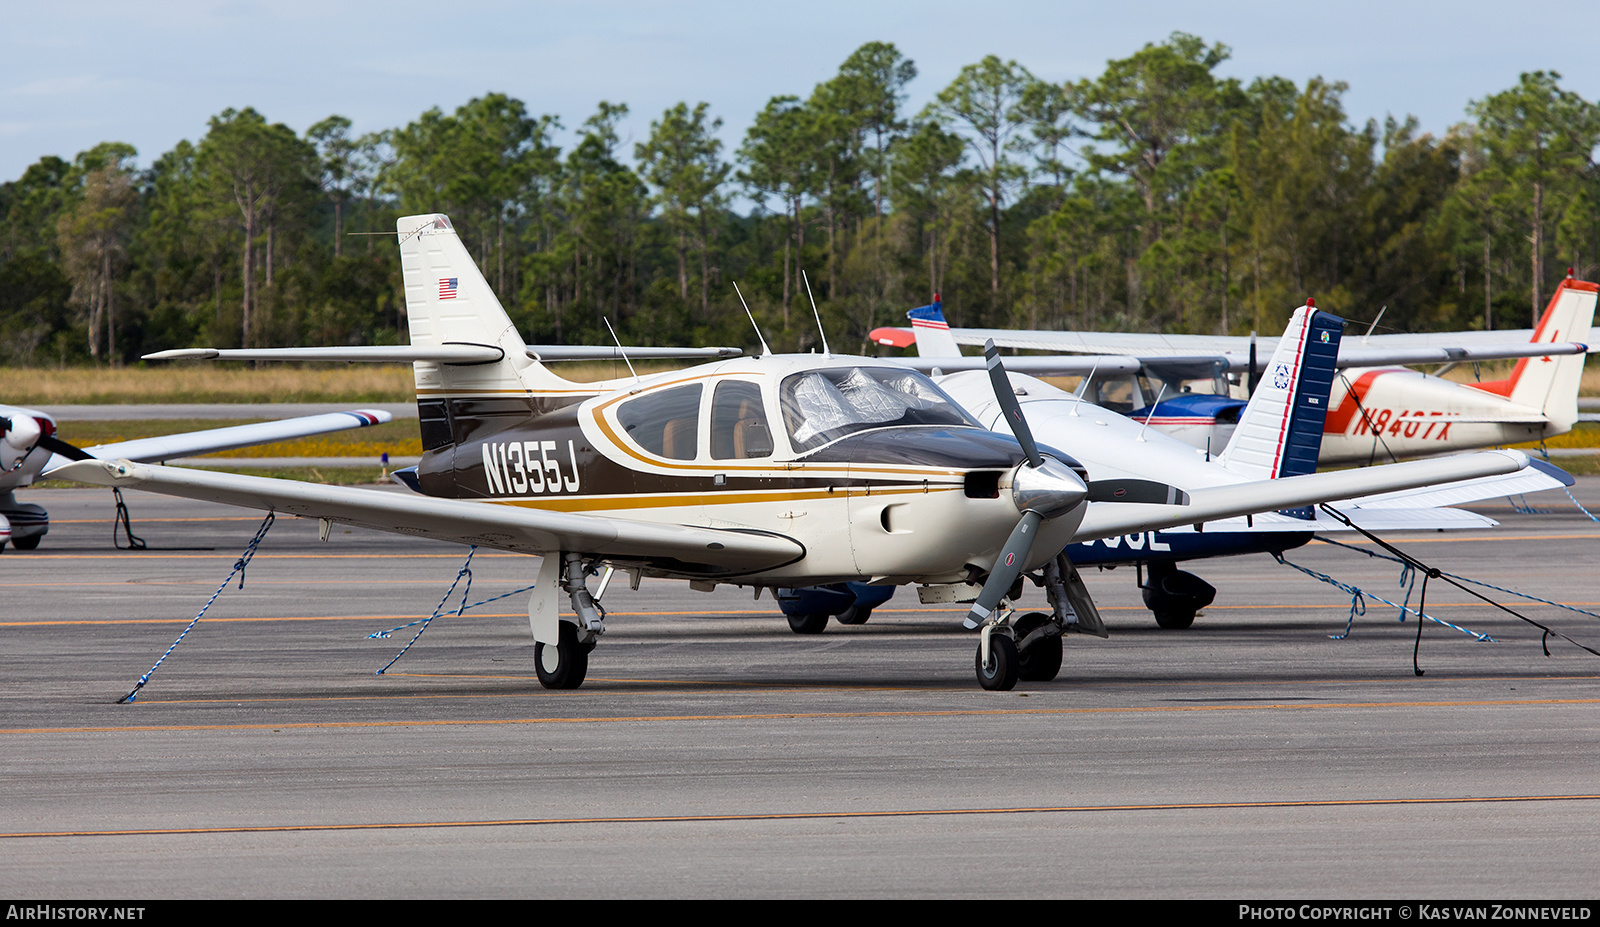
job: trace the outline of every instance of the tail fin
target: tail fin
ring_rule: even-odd
[[[1560,434],[1570,430],[1577,419],[1577,397],[1586,355],[1530,357],[1519,360],[1509,379],[1474,384],[1477,388],[1506,396],[1511,402],[1541,410],[1553,427],[1547,434]],[[1549,343],[1561,341],[1588,342],[1600,285],[1574,279],[1569,275],[1556,289],[1535,331],[1532,343]]]
[[[1316,469],[1331,387],[1335,376],[1343,319],[1316,310],[1309,301],[1307,305],[1296,310],[1254,394],[1240,416],[1239,424],[1218,462],[1230,470],[1255,480],[1313,473]]]
[[[554,374],[527,354],[527,347],[445,214],[402,217],[397,220],[411,344],[418,346],[466,344],[496,347],[503,352],[499,361],[476,364],[445,364],[421,361],[413,363],[418,398],[462,393],[527,396],[539,392],[571,392],[582,387]]]
[[[913,309],[908,312],[916,339],[919,357],[941,357],[960,356],[961,352],[949,330],[949,326],[942,313],[942,303],[936,293],[933,302],[929,305]]]

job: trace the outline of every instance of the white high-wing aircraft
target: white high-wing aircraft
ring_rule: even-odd
[[[538,678],[547,688],[577,688],[605,623],[587,579],[603,568],[686,580],[701,590],[723,583],[773,588],[855,581],[923,586],[927,599],[950,601],[980,583],[965,624],[980,632],[974,669],[984,689],[1009,689],[1020,679],[1049,680],[1060,670],[1062,632],[1099,625],[1093,605],[1063,547],[1070,543],[1511,472],[1528,466],[1526,454],[1500,452],[1201,488],[1190,493],[1150,480],[1092,480],[1072,456],[1034,443],[996,353],[989,358],[1016,437],[983,429],[928,378],[891,361],[825,355],[770,355],[718,362],[671,373],[586,384],[565,381],[532,356],[445,215],[402,217],[398,225],[424,448],[416,479],[425,497],[115,461],[78,461],[52,472],[64,478],[151,491],[542,556],[529,611]],[[1053,611],[1019,616],[1007,604],[1024,573],[1037,571]],[[332,359],[367,359],[359,348]],[[564,596],[573,614],[559,614]]]
[[[1186,491],[1314,472],[1341,342],[1342,320],[1310,307],[1297,309],[1265,369],[1269,374],[1243,410],[1230,441],[1214,456],[1026,374],[1010,372],[1010,384],[1034,434],[1046,445],[1071,448],[1092,479],[1154,480]],[[1145,603],[1163,628],[1187,628],[1216,595],[1214,586],[1176,566],[1190,560],[1261,552],[1277,554],[1310,542],[1315,532],[1351,531],[1350,526],[1313,508],[1209,522],[1202,533],[1192,525],[1068,545],[1067,554],[1077,567],[1134,565]],[[1553,466],[1537,462],[1525,471],[1440,487],[1335,502],[1336,508],[1368,530],[1437,530],[1494,526],[1493,519],[1445,506],[1572,485],[1571,477]],[[998,431],[1011,433],[990,380],[978,371],[943,373],[954,347],[925,306],[911,314],[919,333],[929,328],[931,337],[917,339],[919,357],[895,359],[926,373],[981,422]],[[854,584],[826,588],[779,590],[779,603],[796,633],[821,633],[831,616],[843,624],[860,624],[893,593],[886,588]],[[1016,357],[1044,373],[1061,360],[1076,368],[1082,358]]]
[[[1265,368],[1267,375],[1245,408],[1228,443],[1214,456],[1030,376],[1012,373],[1009,378],[1033,433],[1047,445],[1072,447],[1092,479],[1144,479],[1165,482],[1187,491],[1315,472],[1343,321],[1309,307],[1297,309]],[[1202,532],[1192,525],[1071,545],[1067,554],[1079,566],[1139,563],[1149,574],[1140,584],[1147,605],[1163,628],[1188,628],[1198,610],[1211,603],[1216,590],[1198,577],[1175,568],[1181,561],[1258,552],[1279,553],[1310,541],[1314,533],[1349,531],[1351,527],[1315,509],[1305,508],[1207,523]],[[1434,530],[1488,527],[1497,523],[1483,515],[1444,506],[1571,485],[1571,477],[1549,464],[1538,463],[1521,472],[1442,486],[1337,501],[1330,504],[1367,530]],[[965,372],[935,377],[936,382],[984,424],[999,431],[1009,431],[1002,409],[982,375]],[[915,363],[923,369],[941,360],[930,356]]]
[[[0,404],[0,552],[8,542],[20,550],[36,549],[49,528],[48,512],[40,505],[16,501],[14,491],[32,484],[42,473],[85,455],[96,458],[158,461],[212,453],[385,423],[393,418],[387,411],[363,409],[305,416],[278,421],[241,425],[87,447],[80,450],[56,438],[56,421],[45,412]]]
[[[1600,285],[1567,277],[1556,290],[1536,330],[1377,335],[1343,342],[1318,461],[1323,465],[1363,464],[1540,440],[1568,432],[1577,420],[1577,394]],[[1250,339],[1228,336],[950,329],[936,303],[911,312],[913,329],[887,328],[872,332],[875,342],[901,347],[917,342],[920,354],[959,355],[959,344],[981,344],[992,339],[998,346],[1086,355],[1069,372],[1095,374],[1089,397],[1196,447],[1216,449],[1227,445],[1245,402],[1225,395],[1181,392],[1176,381],[1194,376],[1211,355],[1215,371],[1255,375]],[[1396,365],[1454,364],[1513,358],[1519,361],[1509,379],[1460,384]],[[1007,360],[1010,368],[1067,372],[1058,359],[1031,357]],[[1160,387],[1138,374],[1142,370],[1166,381]],[[1262,339],[1262,350],[1276,350],[1275,339]]]

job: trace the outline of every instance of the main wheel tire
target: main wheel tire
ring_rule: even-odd
[[[14,538],[11,542],[16,549],[21,550],[33,550],[38,547],[42,539],[42,535],[37,535],[19,539]]]
[[[1019,660],[1015,643],[1007,636],[996,634],[991,636],[989,644],[990,657],[987,663],[983,660],[983,649],[980,643],[975,656],[975,669],[981,687],[990,691],[1010,691],[1018,680]]]
[[[581,644],[577,639],[576,626],[569,622],[561,621],[558,634],[559,642],[556,646],[548,646],[542,642],[536,643],[535,652],[536,671],[541,685],[548,689],[567,690],[578,688],[585,679],[588,663],[588,655],[594,646]]]
[[[860,625],[866,623],[872,614],[872,609],[853,605],[834,617],[842,624],[849,625]]]
[[[820,634],[825,630],[830,616],[826,613],[812,613],[808,614],[792,614],[787,616],[788,622],[793,632],[797,634]]]
[[[1063,643],[1060,635],[1051,635],[1039,639],[1034,644],[1019,651],[1018,678],[1023,681],[1046,682],[1053,680],[1059,673],[1063,658]],[[1030,613],[1017,621],[1014,627],[1018,641],[1023,640],[1034,631],[1050,622],[1051,616],[1041,613]]]
[[[1167,608],[1152,612],[1159,627],[1170,630],[1180,630],[1190,628],[1193,624],[1196,614],[1194,610],[1179,608]]]

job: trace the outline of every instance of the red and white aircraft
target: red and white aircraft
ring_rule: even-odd
[[[1395,334],[1346,339],[1341,348],[1318,462],[1323,465],[1369,463],[1541,440],[1569,432],[1578,417],[1577,396],[1600,285],[1568,277],[1558,286],[1536,330]],[[1084,355],[1077,363],[1094,378],[1087,398],[1126,413],[1197,448],[1223,448],[1231,437],[1244,404],[1240,399],[1184,391],[1177,381],[1194,376],[1189,369],[1211,356],[1216,373],[1256,373],[1249,338],[1200,335],[950,329],[936,311],[933,318],[913,318],[913,329],[876,329],[871,336],[881,344],[904,347],[915,341],[938,341],[953,355],[961,344],[981,344],[991,339],[1001,347]],[[1455,364],[1518,358],[1513,374],[1504,380],[1458,383],[1396,364]],[[1007,362],[1011,368],[1066,374],[1060,358],[1020,357]],[[1259,347],[1270,356],[1278,340],[1262,339]]]

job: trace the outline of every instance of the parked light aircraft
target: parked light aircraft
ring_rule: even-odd
[[[1137,478],[1169,482],[1184,490],[1315,472],[1341,340],[1342,320],[1309,306],[1296,310],[1265,369],[1267,375],[1244,409],[1231,438],[1214,456],[1035,378],[1012,372],[1009,380],[1035,435],[1052,446],[1070,447],[1093,479]],[[1133,564],[1141,566],[1140,585],[1146,602],[1163,628],[1186,628],[1215,595],[1213,586],[1174,565],[1185,560],[1258,552],[1278,553],[1308,543],[1314,532],[1351,530],[1345,524],[1308,508],[1208,523],[1202,533],[1189,526],[1070,545],[1067,554],[1077,566]],[[1571,478],[1555,467],[1540,463],[1524,472],[1449,486],[1336,502],[1337,507],[1364,527],[1375,530],[1468,528],[1494,525],[1493,519],[1441,506],[1571,485]],[[984,424],[1007,431],[1002,409],[981,373],[935,373],[935,381]],[[900,360],[926,372],[948,364],[955,344],[943,335],[936,305],[911,311],[917,333],[919,357]],[[873,590],[859,589],[854,613],[841,612],[841,620],[860,620],[859,609]],[[1057,360],[1076,368],[1081,358],[1027,358],[1040,370]]]
[[[36,549],[49,528],[48,512],[40,505],[16,501],[13,490],[31,485],[43,472],[84,455],[95,458],[158,461],[211,453],[385,423],[392,419],[388,411],[363,409],[298,417],[279,421],[232,426],[93,446],[80,450],[56,438],[56,420],[45,412],[0,404],[0,552],[8,542],[20,550]]]
[[[1379,335],[1345,342],[1341,350],[1318,463],[1325,465],[1363,464],[1540,440],[1568,432],[1577,420],[1576,402],[1599,285],[1569,277],[1558,286],[1536,330]],[[929,345],[937,355],[959,355],[959,344],[980,344],[992,339],[999,346],[1105,356],[1083,357],[1070,372],[1093,375],[1088,397],[1199,448],[1222,448],[1229,440],[1245,403],[1216,388],[1212,393],[1182,391],[1177,382],[1201,376],[1205,360],[1216,359],[1211,374],[1240,373],[1253,378],[1256,369],[1249,339],[1225,336],[950,329],[937,303],[912,311],[913,329],[887,328],[873,331],[874,341],[892,346]],[[1460,384],[1397,365],[1473,363],[1499,359],[1519,359],[1509,379]],[[1008,366],[1063,371],[1062,364],[1031,356],[1008,361]],[[1275,350],[1275,341],[1263,338],[1261,350]]]
[[[987,358],[1015,438],[983,429],[927,377],[891,361],[812,354],[726,360],[671,373],[585,384],[559,378],[529,352],[445,215],[402,217],[398,226],[425,453],[416,473],[423,497],[117,461],[77,461],[54,475],[542,556],[529,610],[537,675],[545,687],[565,689],[581,685],[605,615],[587,581],[602,568],[686,580],[701,590],[723,583],[772,588],[854,581],[920,585],[927,600],[954,601],[977,586],[964,626],[980,631],[974,669],[984,689],[1009,689],[1020,679],[1049,680],[1059,672],[1063,631],[1104,629],[1074,566],[1061,552],[1070,543],[1521,470],[1527,456],[1501,452],[1202,488],[1190,493],[1149,480],[1092,480],[1073,457],[1033,441],[995,350]],[[1025,572],[1038,571],[1052,611],[1019,616],[1007,604]],[[451,346],[474,349],[470,362],[437,359]],[[564,594],[573,615],[558,612]]]

